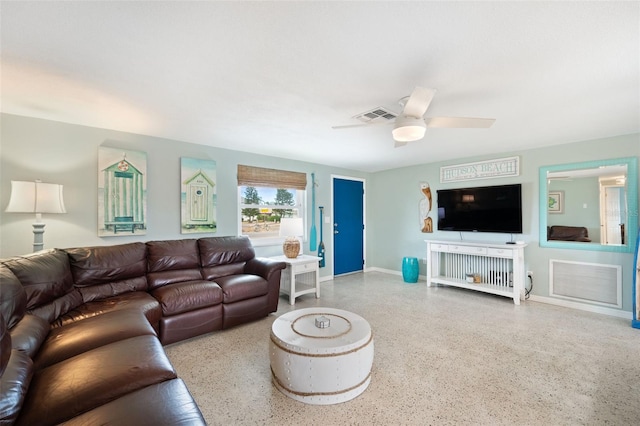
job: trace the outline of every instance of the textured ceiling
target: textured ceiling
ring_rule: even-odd
[[[118,130],[365,171],[371,171],[640,132],[640,2],[120,2],[1,2],[1,112]],[[351,117],[379,106],[400,112],[399,99],[410,94],[416,85],[438,89],[426,116],[463,116],[496,118],[491,129],[429,129],[424,140],[395,149],[389,125],[333,130],[331,126],[359,123]]]

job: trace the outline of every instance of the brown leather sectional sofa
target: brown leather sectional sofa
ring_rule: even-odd
[[[247,237],[214,237],[67,249],[54,249],[0,261],[0,424],[41,425],[79,425],[94,424],[149,425],[206,424],[197,405],[165,354],[163,345],[262,318],[277,310],[281,273],[284,263],[257,257]]]

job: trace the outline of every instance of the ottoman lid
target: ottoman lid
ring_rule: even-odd
[[[371,339],[371,328],[365,319],[353,313],[339,309],[315,307],[292,311],[277,318],[272,325],[271,338],[277,344],[290,351],[305,354],[333,354],[347,352],[358,349],[367,344]],[[318,318],[318,324],[322,324],[323,328],[315,323]]]

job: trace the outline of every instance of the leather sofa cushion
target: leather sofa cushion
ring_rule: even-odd
[[[22,319],[10,332],[12,341],[12,348],[25,352],[29,357],[33,358],[45,340],[50,330],[50,325],[43,319],[34,315],[27,314]]]
[[[163,345],[166,345],[193,337],[206,333],[222,329],[223,327],[223,304],[217,305],[162,318],[160,324],[160,339]]]
[[[202,267],[202,277],[207,280],[214,281],[218,278],[233,275],[241,274],[245,273],[245,262],[238,263],[228,264],[206,267]]]
[[[206,424],[201,412],[184,383],[181,379],[173,379],[138,390],[101,406],[63,423],[66,426],[107,425],[185,425],[194,426]]]
[[[4,372],[0,378],[0,424],[5,425],[9,425],[13,424],[18,416],[23,405],[26,393],[33,374],[33,364],[31,359],[25,352],[18,350],[11,350],[9,361]]]
[[[177,314],[219,304],[223,302],[223,292],[219,285],[213,282],[202,280],[185,282],[167,285],[151,291],[151,294],[160,302],[163,316],[169,316]]]
[[[156,336],[155,332],[142,312],[134,310],[128,310],[119,312],[113,311],[55,328],[50,332],[34,360],[36,371],[92,349],[132,337],[146,335]]]
[[[153,272],[173,270],[194,269],[198,269],[200,266],[199,252],[197,240],[193,239],[184,239],[182,240],[152,241],[146,243],[148,251],[148,272]]]
[[[152,241],[147,243],[148,251],[148,272],[147,277],[150,289],[156,288],[166,285],[175,283],[188,281],[201,280],[199,252],[198,247],[197,240],[193,239],[186,239],[182,240]]]
[[[148,290],[148,286],[146,276],[138,277],[111,282],[103,284],[98,284],[90,286],[78,288],[79,293],[82,295],[82,301],[86,303],[132,292],[145,292]]]
[[[216,279],[216,283],[220,285],[224,294],[223,303],[228,304],[264,295],[268,293],[268,284],[266,280],[256,275],[250,275],[244,274],[242,275],[235,275],[223,277]]]
[[[171,284],[191,281],[202,280],[202,275],[200,269],[175,270],[168,270],[166,271],[149,273],[147,277],[150,289],[154,289]]]
[[[145,243],[137,242],[112,246],[106,246],[64,249],[69,257],[71,269],[76,287],[84,287],[105,284],[116,283],[122,281],[132,283],[137,287],[128,291],[146,290],[146,279],[140,280],[131,280],[136,278],[145,277],[147,265],[147,249]],[[138,287],[142,281],[143,287]]]
[[[255,252],[248,237],[243,236],[237,237],[214,237],[197,239],[200,253],[200,260],[202,267],[208,267],[238,263],[243,264],[247,261],[255,257]]]
[[[45,320],[49,323],[53,323],[56,319],[72,310],[83,303],[81,294],[75,289],[51,303],[29,310],[28,312]]]
[[[0,377],[1,377],[8,363],[11,351],[11,336],[6,325],[2,312],[0,312]]]
[[[268,315],[269,311],[268,302],[268,295],[257,297],[241,301],[235,303],[223,304],[223,328],[226,329],[232,327],[262,318]]]
[[[10,269],[24,287],[27,297],[27,310],[51,322],[56,317],[51,316],[63,314],[82,302],[78,294],[74,296],[73,280],[66,253],[62,250],[52,249],[23,256],[12,258],[3,262]]]
[[[7,328],[10,329],[22,318],[26,311],[27,295],[22,285],[18,279],[9,268],[0,263],[0,313],[5,319]]]
[[[52,327],[59,327],[77,321],[103,314],[107,312],[126,310],[130,309],[137,310],[143,313],[151,325],[156,329],[162,315],[162,311],[159,302],[147,292],[136,291],[121,294],[111,297],[86,303],[83,304],[63,315],[52,323]]]
[[[138,336],[96,348],[38,371],[34,375],[17,424],[56,425],[132,392],[157,383],[176,378],[176,373],[168,359],[158,339],[154,336]]]

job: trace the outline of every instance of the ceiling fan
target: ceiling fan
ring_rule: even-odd
[[[383,123],[395,123],[392,132],[396,147],[403,146],[410,142],[419,140],[423,138],[427,128],[490,128],[496,119],[461,117],[423,117],[437,91],[433,89],[424,88],[418,86],[413,91],[410,96],[403,98],[398,102],[404,107],[400,114],[380,108],[353,117],[360,119],[366,123],[331,127],[335,129],[339,129],[366,126]]]

